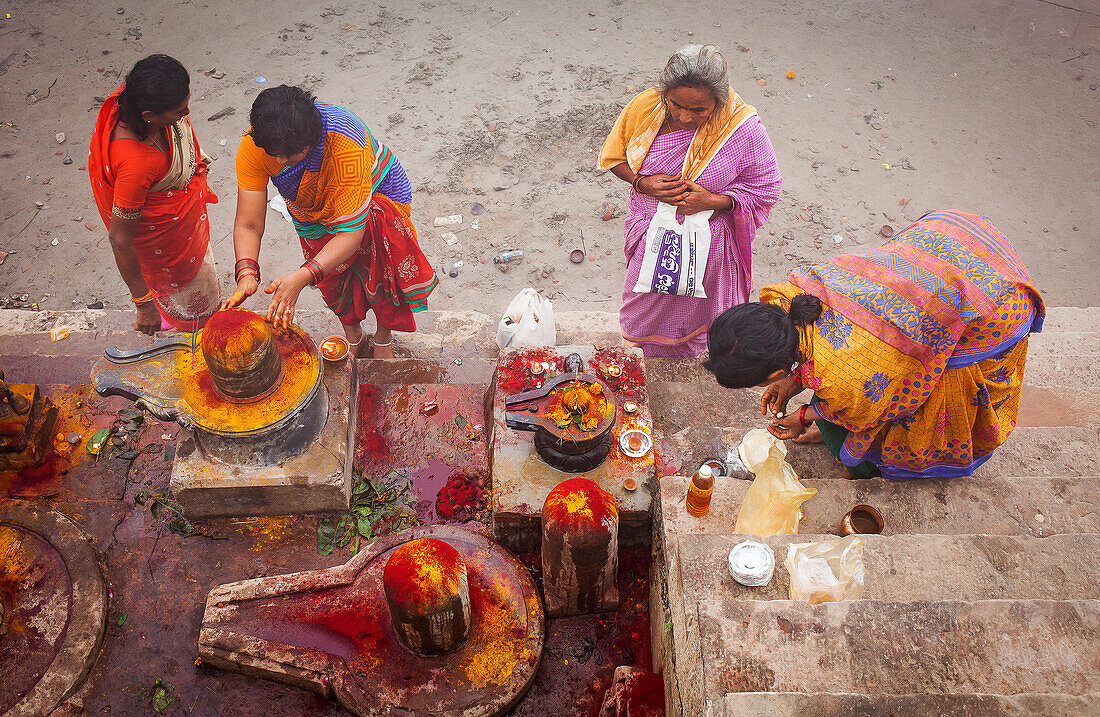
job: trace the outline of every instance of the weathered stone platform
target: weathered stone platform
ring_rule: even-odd
[[[338,363],[324,362],[324,396],[325,424],[319,436],[305,451],[275,466],[251,466],[229,465],[207,455],[193,432],[185,429],[180,431],[171,481],[171,493],[190,519],[223,516],[284,515],[290,513],[332,512],[347,509],[352,489],[352,460],[348,447],[354,432],[356,394],[355,365],[352,360]]]

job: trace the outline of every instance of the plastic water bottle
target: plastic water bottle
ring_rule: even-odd
[[[523,256],[523,250],[513,250],[502,253],[494,258],[494,263],[499,264],[507,263],[512,260]]]

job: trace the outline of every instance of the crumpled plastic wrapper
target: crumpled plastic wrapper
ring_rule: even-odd
[[[785,461],[786,449],[782,442],[763,429],[753,429],[746,434],[738,450],[741,461],[756,475],[745,496],[735,524],[735,531],[740,534],[764,537],[780,534],[796,534],[801,516],[801,505],[817,493],[816,489],[803,486],[793,468]]]
[[[802,600],[814,604],[825,602],[859,599],[864,588],[863,542],[859,536],[853,535],[839,540],[790,544],[784,564],[790,576],[789,596],[791,600]]]

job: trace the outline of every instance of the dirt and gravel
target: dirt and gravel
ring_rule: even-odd
[[[569,0],[548,5],[517,0],[364,3],[263,1],[114,3],[0,1],[0,251],[0,298],[25,293],[43,309],[129,305],[88,185],[85,157],[97,109],[137,59],[156,51],[174,55],[192,71],[192,117],[204,150],[215,158],[210,179],[222,202],[211,207],[213,251],[223,278],[232,274],[233,156],[253,98],[262,88],[285,82],[307,87],[322,99],[353,109],[398,154],[414,184],[414,216],[423,246],[442,278],[430,307],[501,312],[517,290],[530,285],[545,291],[561,309],[617,310],[624,267],[621,233],[627,186],[594,166],[597,151],[622,105],[651,82],[672,51],[689,42],[715,42],[729,59],[731,85],[757,108],[773,140],[784,177],[784,193],[753,249],[757,287],[801,265],[876,246],[883,224],[898,230],[931,208],[952,208],[985,214],[1015,243],[1050,305],[1098,305],[1097,227],[1100,223],[1100,4],[1092,0],[984,0],[980,2],[776,2]],[[271,211],[261,260],[266,278],[300,265],[300,249],[289,224]],[[512,248],[524,251],[523,260],[496,266],[492,257]],[[463,214],[462,226],[436,228],[434,216]],[[583,246],[589,259],[573,266],[568,252]],[[310,290],[304,307],[321,308],[320,296]]]

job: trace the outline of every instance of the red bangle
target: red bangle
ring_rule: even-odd
[[[306,268],[312,276],[313,284],[317,286],[324,277],[324,271],[320,264],[315,259],[310,259],[302,264],[302,268]]]
[[[806,410],[810,407],[808,404],[802,406],[799,410],[798,414],[801,426],[804,429],[808,427],[812,421],[808,422],[805,417]]]
[[[643,194],[639,187],[641,180],[649,176],[649,175],[636,174],[634,178],[631,183],[631,186],[634,191],[639,194]]]
[[[260,278],[260,267],[257,260],[248,258],[243,258],[236,261],[235,266],[235,273],[234,275],[235,281],[239,281],[242,275],[253,274],[259,282]]]

